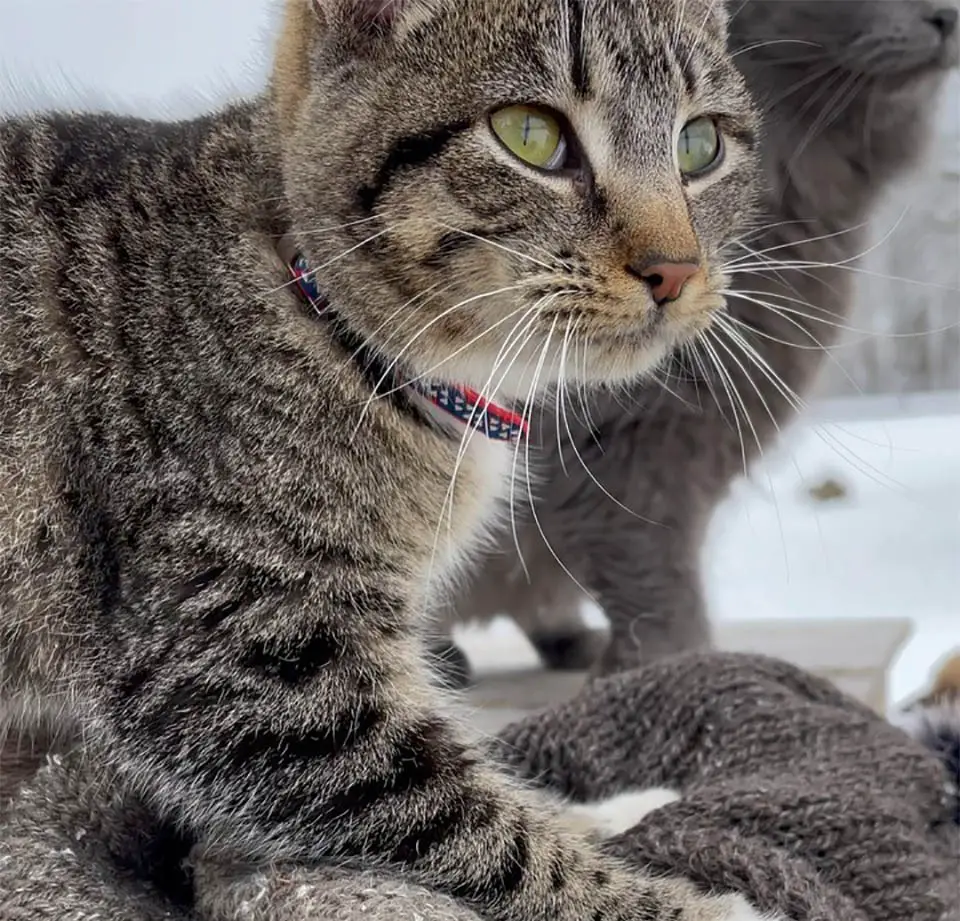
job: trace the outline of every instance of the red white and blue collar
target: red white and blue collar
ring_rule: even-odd
[[[431,403],[463,424],[482,433],[491,440],[515,444],[528,432],[528,423],[521,415],[487,400],[478,392],[467,386],[414,378],[405,385]],[[302,295],[320,317],[329,312],[329,303],[316,284],[316,273],[310,270],[307,260],[300,252],[293,252],[288,261],[291,273]],[[393,383],[399,379],[399,374],[390,374]]]

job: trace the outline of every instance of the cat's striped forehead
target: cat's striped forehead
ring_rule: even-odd
[[[517,84],[513,91],[557,94],[565,88],[577,96],[607,96],[623,91],[624,87],[642,87],[652,94],[672,87],[680,76],[689,91],[695,88],[713,65],[725,63],[726,15],[723,0],[287,0],[282,35],[275,63],[275,77],[296,97],[304,96],[317,36],[367,35],[373,45],[376,33],[388,28],[395,33],[395,43],[391,43],[390,65],[442,67],[446,90],[453,92],[483,75],[490,80],[500,67],[500,80]],[[384,17],[391,11],[389,26],[374,27],[362,18]],[[353,51],[363,57],[363,38],[349,42]]]

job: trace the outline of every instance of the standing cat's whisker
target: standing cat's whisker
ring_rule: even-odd
[[[869,79],[870,78],[854,74],[844,81],[820,112],[808,129],[804,137],[794,151],[791,158],[792,162],[799,158],[818,135],[843,114]]]
[[[837,73],[843,73],[834,64],[826,64],[822,69],[816,70],[794,83],[779,95],[771,99],[768,104],[768,109],[775,112],[784,102],[801,90]],[[815,61],[820,58],[810,58]]]
[[[841,89],[837,92],[842,96],[845,87],[851,80],[855,81],[856,77],[838,68],[830,74],[828,78],[820,81],[815,91],[795,110],[791,111],[792,121],[799,124],[815,107],[819,106],[817,114],[812,123],[814,126],[823,113],[829,107],[830,103],[822,104],[821,99],[837,89],[838,84]],[[787,163],[795,159],[793,150]],[[809,125],[805,133],[805,137],[809,137],[810,133]]]

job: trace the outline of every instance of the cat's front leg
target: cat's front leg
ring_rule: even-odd
[[[394,575],[373,573],[345,555],[306,576],[302,570],[255,566],[257,549],[223,554],[198,566],[201,549],[170,544],[165,557],[152,552],[150,570],[131,582],[130,616],[137,629],[114,634],[114,646],[100,664],[104,678],[99,708],[124,773],[145,792],[151,802],[200,837],[208,859],[257,866],[332,861],[365,868],[382,867],[452,896],[492,921],[739,921],[736,901],[703,897],[683,882],[655,879],[627,869],[570,830],[542,798],[516,787],[465,743],[455,723],[437,711],[415,634],[406,627],[408,604]],[[230,535],[226,520],[207,532]]]

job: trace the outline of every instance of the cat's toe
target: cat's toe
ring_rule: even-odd
[[[584,804],[569,804],[565,810],[566,814],[581,827],[590,829],[606,838],[622,834],[641,822],[651,812],[678,801],[682,798],[678,792],[665,788],[650,788],[618,794],[605,800]]]

